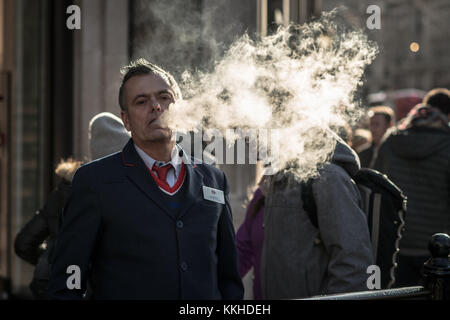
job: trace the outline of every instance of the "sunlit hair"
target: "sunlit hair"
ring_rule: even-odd
[[[131,78],[135,76],[154,74],[160,76],[170,87],[173,92],[175,100],[178,100],[182,98],[181,91],[177,83],[172,75],[168,72],[156,65],[151,63],[144,58],[140,58],[140,59],[133,61],[128,65],[121,69],[121,73],[123,76],[122,83],[119,92],[119,104],[122,111],[126,111],[127,109],[124,94],[124,87],[127,81]]]
[[[423,103],[437,108],[443,113],[446,115],[450,114],[450,92],[448,89],[442,88],[437,88],[430,90],[426,95],[423,100]]]
[[[376,115],[378,114],[383,115],[388,123],[395,123],[395,114],[392,108],[388,106],[376,106],[369,109],[368,114],[369,118],[371,118]]]
[[[73,177],[76,171],[83,163],[82,161],[77,161],[71,158],[67,159],[67,160],[63,159],[60,161],[55,170],[56,175],[57,175],[65,180],[69,182],[71,182]]]

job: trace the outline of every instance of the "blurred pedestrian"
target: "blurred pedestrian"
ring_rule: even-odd
[[[450,91],[446,89],[435,89],[427,93],[422,104],[415,107],[404,120],[385,138],[380,147],[374,168],[384,173],[403,190],[408,199],[408,207],[405,222],[405,230],[404,235],[400,242],[400,246],[397,282],[397,286],[413,286],[418,284],[421,277],[420,272],[424,262],[429,258],[428,242],[433,233],[450,233],[450,129],[449,125],[450,113]]]
[[[377,106],[369,109],[368,114],[370,120],[370,124],[369,126],[371,134],[372,140],[371,145],[366,148],[361,150],[358,154],[362,168],[373,168],[373,161],[376,156],[377,151],[381,141],[384,135],[390,127],[391,128],[395,123],[395,116],[394,112],[391,107],[385,106]]]
[[[344,123],[343,125],[339,126],[332,126],[330,129],[338,136],[348,145],[351,147],[354,147],[352,146],[353,140],[353,131],[348,123]]]
[[[83,162],[70,159],[60,161],[56,169],[55,173],[61,180],[57,187],[52,191],[43,208],[37,211],[33,217],[20,231],[16,237],[15,242],[15,251],[17,255],[26,261],[36,266],[30,288],[35,299],[48,299],[47,291],[48,287],[50,267],[49,266],[49,259],[53,251],[62,218],[63,209],[67,200],[73,176]],[[92,118],[89,124],[89,132],[90,160],[95,160],[121,150],[128,141],[130,137],[129,133],[126,131],[120,118],[108,112],[104,112],[97,115]]]
[[[264,299],[286,299],[307,297],[317,295],[367,290],[367,267],[373,264],[373,258],[371,242],[365,214],[359,207],[362,200],[358,188],[352,179],[360,169],[359,161],[357,155],[343,140],[336,136],[337,144],[330,163],[326,164],[319,172],[319,177],[311,181],[311,189],[303,181],[298,181],[288,173],[281,171],[271,177],[264,208],[264,241],[261,268],[262,289]],[[306,205],[306,199],[314,199],[316,224],[312,222],[312,218]],[[309,195],[304,194],[306,190],[312,191]]]
[[[56,237],[58,233],[60,224],[61,214],[68,195],[72,178],[76,170],[81,166],[82,162],[69,159],[60,161],[54,173],[61,179],[56,188],[51,192],[44,206],[36,212],[32,219],[25,224],[16,236],[14,245],[17,256],[35,266],[33,277],[30,286],[31,291],[35,299],[47,299],[47,291],[49,279],[49,262],[48,258],[54,247]]]
[[[89,136],[90,160],[96,160],[122,150],[129,140],[131,136],[126,130],[121,119],[113,114],[108,112],[102,112],[92,118],[89,124]]]
[[[255,300],[259,300],[262,299],[260,272],[260,267],[264,236],[263,222],[264,220],[264,206],[265,196],[267,192],[267,185],[269,177],[264,175],[260,180],[251,200],[247,207],[244,221],[236,233],[236,244],[238,256],[238,263],[240,276],[244,277],[250,270],[253,267],[254,276],[253,281],[253,295]]]
[[[371,146],[372,142],[372,138],[371,133],[368,129],[359,128],[355,130],[352,138],[352,142],[351,147],[358,153],[364,149],[365,149]]]

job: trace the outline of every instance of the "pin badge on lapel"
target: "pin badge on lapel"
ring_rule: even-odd
[[[205,186],[203,186],[203,191],[204,199],[222,204],[225,204],[224,195],[223,191]]]

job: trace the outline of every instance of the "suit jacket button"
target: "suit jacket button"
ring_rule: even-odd
[[[181,265],[181,269],[183,272],[187,270],[188,267],[186,262],[182,262]]]
[[[176,224],[177,228],[179,228],[180,229],[184,227],[183,221],[179,220],[179,222],[178,220]]]

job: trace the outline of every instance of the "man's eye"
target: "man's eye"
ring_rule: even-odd
[[[162,95],[159,97],[163,100],[170,100],[173,98],[169,95]]]
[[[135,103],[138,105],[141,105],[146,103],[146,100],[142,99],[144,100],[139,100]]]

